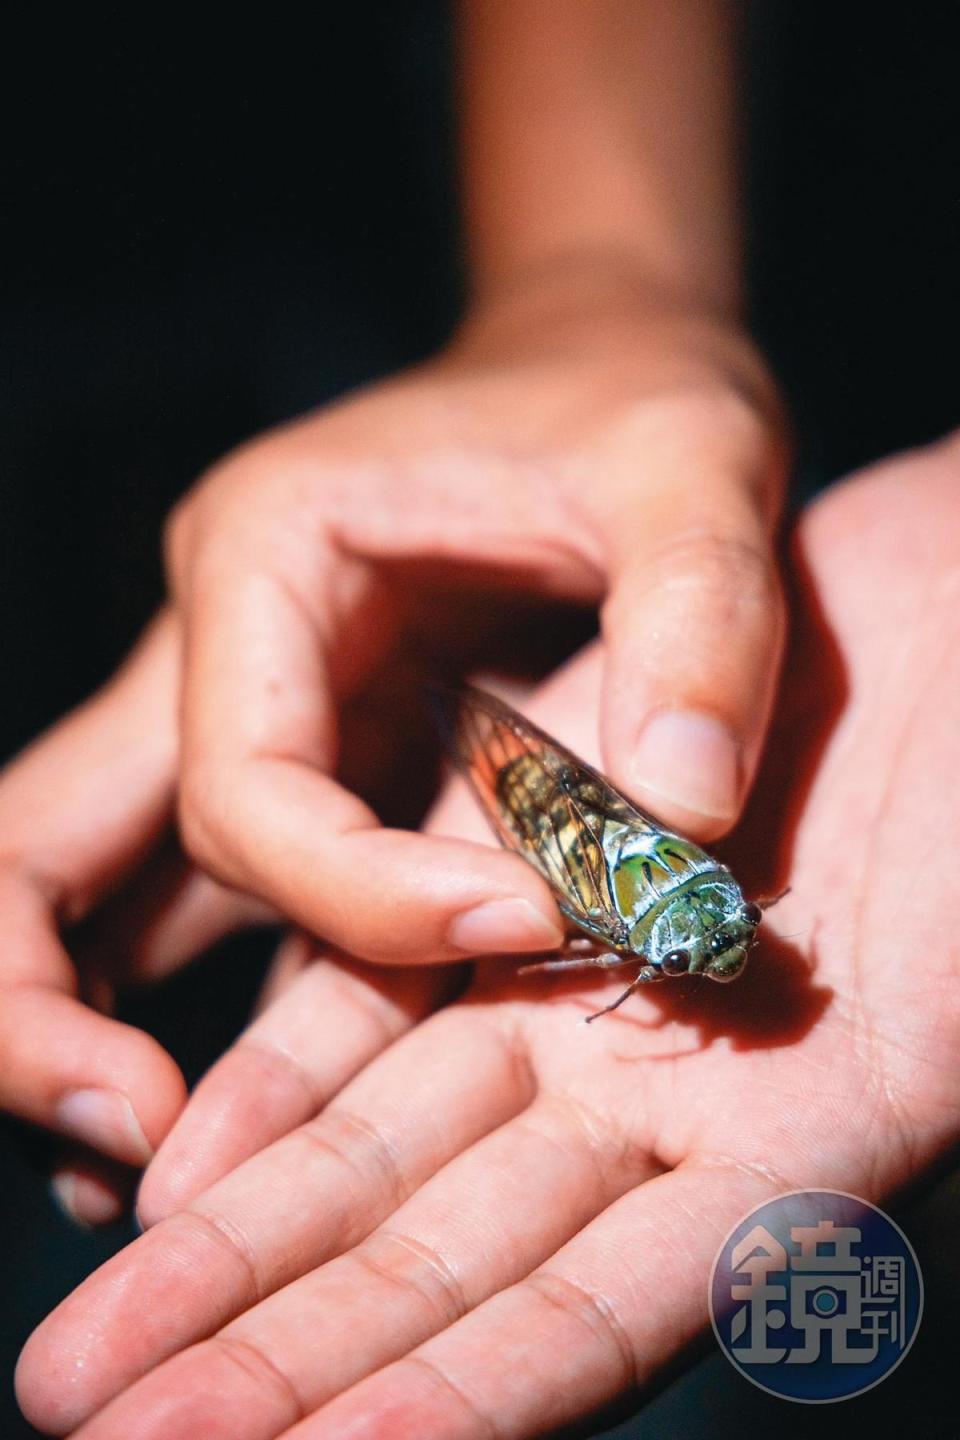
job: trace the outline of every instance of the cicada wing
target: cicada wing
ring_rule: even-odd
[[[608,826],[645,825],[647,819],[606,781],[553,738],[497,698],[472,686],[457,692],[458,708],[446,707],[453,753],[501,842],[523,854],[553,887],[563,911],[577,924],[617,948],[626,945],[629,931],[615,901],[603,840]]]

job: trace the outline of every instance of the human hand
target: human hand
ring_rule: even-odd
[[[808,512],[799,530],[797,626],[778,721],[755,799],[730,858],[748,888],[792,883],[791,895],[764,920],[765,940],[743,978],[727,990],[680,980],[650,990],[591,1028],[575,1024],[620,982],[518,980],[496,961],[481,967],[468,994],[400,1038],[313,1118],[202,1190],[177,1182],[190,1126],[241,1127],[257,1107],[234,1054],[232,1100],[215,1084],[198,1094],[154,1169],[146,1199],[154,1228],[90,1279],[35,1333],[20,1364],[20,1397],[34,1423],[62,1432],[87,1419],[82,1440],[162,1440],[191,1435],[334,1437],[371,1435],[524,1436],[557,1426],[647,1378],[704,1325],[707,1272],[724,1234],[748,1209],[781,1190],[817,1184],[880,1198],[915,1178],[955,1140],[960,1122],[958,950],[960,891],[953,854],[957,823],[951,787],[960,731],[957,441],[896,459],[835,490]],[[551,683],[529,712],[588,756],[600,677],[596,649]],[[304,1075],[337,1041],[306,1008],[309,968],[263,1018],[260,1042],[276,1046]]]
[[[484,640],[504,663],[521,659],[515,633],[522,594],[604,604],[606,765],[635,795],[698,834],[714,834],[734,818],[755,762],[776,670],[781,619],[769,538],[778,502],[778,452],[763,369],[730,325],[651,296],[620,275],[563,276],[490,299],[440,360],[248,445],[219,465],[178,508],[169,531],[172,603],[118,680],[21,758],[0,779],[0,892],[6,933],[0,970],[0,1104],[129,1164],[142,1164],[169,1128],[185,1097],[178,1070],[151,1039],[96,1012],[113,983],[158,976],[236,925],[280,911],[355,954],[394,962],[451,960],[479,952],[547,949],[561,937],[555,904],[542,880],[516,857],[478,844],[381,829],[365,797],[397,792],[411,753],[404,679],[418,683],[417,653],[462,670],[484,656]],[[74,1212],[105,1219],[117,1209],[112,1189],[93,1172],[71,1180]],[[181,831],[190,857],[150,855],[172,820],[178,784]],[[650,715],[662,716],[652,751],[638,737]],[[688,717],[663,730],[666,711]]]

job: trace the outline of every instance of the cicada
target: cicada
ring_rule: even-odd
[[[672,832],[621,794],[610,781],[504,702],[482,690],[466,686],[443,702],[453,755],[502,844],[518,852],[539,871],[554,891],[561,911],[584,936],[568,941],[567,956],[524,967],[521,972],[616,968],[641,962],[638,972],[621,995],[589,1020],[614,1010],[642,985],[681,975],[700,975],[725,984],[742,974],[767,902],[748,901],[728,868],[685,837]]]

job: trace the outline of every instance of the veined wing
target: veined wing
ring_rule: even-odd
[[[654,838],[664,833],[601,776],[552,737],[496,697],[473,687],[466,687],[455,695],[460,707],[452,714],[453,700],[444,706],[451,723],[454,756],[502,843],[524,854],[556,892],[562,910],[578,925],[615,947],[625,948],[630,930],[617,904],[604,842],[613,827]]]

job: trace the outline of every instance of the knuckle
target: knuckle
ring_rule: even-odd
[[[704,420],[711,431],[718,432],[745,457],[768,458],[779,437],[779,418],[775,405],[774,394],[755,372],[742,364],[742,357],[732,358],[713,384],[701,386],[697,392]]]
[[[311,1115],[317,1114],[322,1108],[325,1096],[310,1066],[286,1047],[257,1034],[255,1027],[241,1036],[230,1053],[233,1062],[242,1066],[246,1074],[246,1083],[256,1086],[257,1094],[266,1095],[291,1094],[302,1099]]]
[[[782,398],[764,359],[747,336],[724,331],[722,337],[714,336],[702,369],[690,376],[675,396],[688,424],[702,442],[726,455],[742,478],[760,491],[778,492],[785,479],[784,470],[790,439],[789,424]]]
[[[779,615],[782,602],[780,585],[772,554],[764,541],[705,527],[676,532],[643,558],[630,582],[615,588],[604,612],[604,620],[615,624],[629,620],[638,602],[654,600],[660,610],[672,603],[686,614],[708,612],[719,620],[735,621],[751,611],[767,620]]]
[[[366,1188],[373,1183],[393,1209],[397,1209],[410,1195],[410,1183],[402,1168],[395,1145],[385,1133],[361,1116],[331,1105],[312,1123],[303,1127],[299,1133],[304,1143],[320,1152],[322,1159],[332,1160],[352,1174]]]
[[[697,590],[720,596],[729,594],[768,599],[774,586],[773,568],[767,548],[745,537],[704,530],[678,535],[665,546],[659,557],[662,581],[669,588]]]
[[[166,520],[163,536],[163,554],[171,586],[181,584],[198,557],[220,533],[230,537],[235,530],[250,527],[256,530],[260,526],[259,512],[265,502],[262,496],[271,497],[285,471],[282,453],[277,451],[276,442],[258,441],[241,447],[218,460],[173,507]]]
[[[746,357],[746,363],[733,363],[728,373],[729,384],[717,400],[717,415],[740,461],[741,474],[753,482],[753,488],[761,494],[766,491],[774,501],[778,501],[786,485],[788,456],[791,448],[790,424],[785,407],[776,385],[762,361],[757,366],[755,354]]]
[[[177,801],[179,834],[184,850],[203,870],[225,879],[232,879],[232,867],[229,862],[237,822],[230,801],[233,786],[222,766],[201,758],[187,757],[182,765]]]
[[[187,567],[189,553],[192,545],[193,519],[192,497],[188,494],[176,503],[164,522],[162,538],[162,554],[169,587],[175,592],[180,586]]]
[[[197,1206],[169,1216],[165,1221],[165,1242],[169,1256],[185,1269],[204,1274],[217,1274],[224,1283],[228,1283],[244,1309],[257,1303],[269,1292],[269,1284],[258,1263],[256,1248],[251,1239],[223,1212]]]
[[[229,1369],[239,1373],[242,1382],[252,1383],[255,1391],[275,1394],[281,1414],[286,1413],[283,1429],[303,1419],[309,1412],[309,1407],[298,1391],[290,1375],[262,1348],[249,1338],[225,1331],[205,1342],[210,1351],[221,1356]]]
[[[435,1248],[411,1236],[392,1231],[379,1231],[355,1250],[354,1257],[359,1265],[379,1280],[409,1291],[442,1326],[450,1325],[467,1313],[469,1306],[465,1293],[451,1265]]]
[[[587,1330],[601,1344],[606,1356],[617,1366],[620,1388],[636,1387],[639,1383],[639,1365],[635,1347],[609,1299],[590,1290],[557,1273],[539,1270],[528,1276],[521,1284],[537,1300],[572,1320],[579,1328]]]
[[[455,1408],[455,1413],[451,1415],[449,1433],[465,1433],[477,1436],[479,1440],[505,1440],[507,1432],[473,1395],[444,1368],[421,1351],[407,1354],[398,1364],[408,1371],[419,1372],[420,1378],[426,1378],[441,1400],[444,1416],[448,1415],[451,1403]]]

